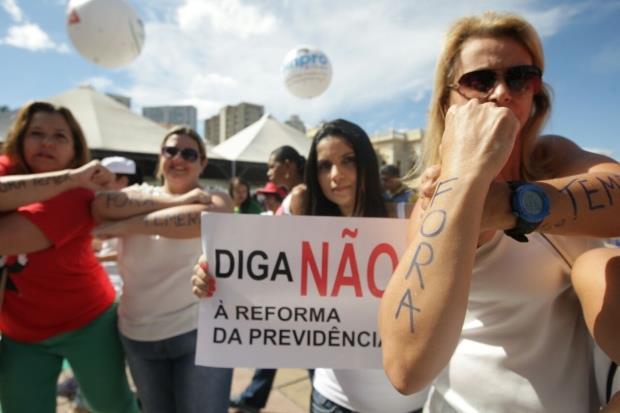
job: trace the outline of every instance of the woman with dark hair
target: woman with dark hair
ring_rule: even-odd
[[[303,204],[303,214],[317,216],[380,217],[386,217],[387,213],[382,195],[377,158],[368,136],[358,125],[343,119],[338,119],[324,124],[314,136],[307,163],[304,183],[306,187]],[[395,391],[381,370],[330,369],[316,368],[314,374],[310,413],[321,413],[327,411],[338,413],[365,412],[405,413],[415,411],[421,408],[425,399],[426,391],[409,396],[404,396]]]
[[[306,188],[293,194],[293,203],[298,202],[303,215],[352,217],[386,217],[387,213],[383,201],[376,155],[367,134],[356,124],[342,119],[337,119],[323,125],[314,137],[308,158],[304,183]],[[421,408],[426,396],[426,391],[408,396],[401,395],[393,388],[382,370],[329,369],[317,368],[314,373],[311,407],[311,413],[331,412],[336,413],[369,412],[402,413],[416,411]],[[212,295],[215,287],[214,279],[197,266],[192,277],[193,291],[197,296],[206,297]]]
[[[323,125],[316,134],[309,153],[305,178],[306,192],[303,215],[328,216],[349,216],[384,217],[388,215],[382,198],[382,190],[379,177],[377,160],[375,152],[366,133],[357,125],[342,119],[337,119]],[[332,159],[335,153],[342,153],[341,168],[344,172],[342,179],[348,178],[348,182],[341,182],[340,178],[336,181],[330,180],[329,174],[335,165]]]
[[[99,219],[116,219],[156,210],[163,207],[195,202],[197,194],[187,197],[148,198],[113,192],[95,194],[90,186],[78,187],[67,186],[65,191],[45,201],[36,202],[36,196],[28,198],[32,202],[0,217],[0,268],[7,278],[7,287],[0,315],[0,403],[3,412],[48,412],[56,410],[56,383],[65,358],[69,361],[89,405],[95,412],[138,412],[137,404],[130,390],[125,373],[124,356],[118,334],[114,288],[93,252],[91,231]],[[71,168],[91,170],[94,182],[110,173],[96,163],[88,163],[89,153],[82,129],[69,110],[46,102],[32,102],[21,108],[9,131],[0,161],[0,175],[27,174],[45,174],[46,179],[33,182],[32,191],[37,192],[41,186],[55,185],[56,173]],[[72,180],[70,172],[60,178]]]
[[[291,206],[291,202],[294,198],[294,194],[300,191],[304,191],[302,183],[304,175],[304,170],[306,161],[304,157],[297,152],[292,146],[285,145],[276,149],[272,152],[268,161],[268,169],[267,176],[269,180],[277,185],[285,188],[289,194],[284,199],[281,206],[276,213],[276,215],[287,215],[293,213],[299,213],[299,211],[291,211],[296,209],[296,205]]]
[[[228,192],[234,203],[234,212],[244,214],[259,214],[263,211],[261,207],[251,196],[251,192],[249,183],[241,177],[235,177],[230,182]]]

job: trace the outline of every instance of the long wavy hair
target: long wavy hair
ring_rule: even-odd
[[[382,196],[382,192],[379,175],[377,158],[368,136],[362,128],[351,122],[341,119],[337,119],[326,123],[318,130],[313,139],[307,162],[304,182],[306,186],[306,192],[304,210],[304,215],[335,216],[342,216],[340,209],[336,204],[328,200],[321,189],[318,178],[317,145],[323,138],[334,137],[343,139],[352,147],[355,155],[357,172],[355,205],[353,211],[353,216],[360,217],[386,217],[387,213]]]
[[[445,127],[445,118],[449,105],[449,85],[454,83],[461,50],[465,42],[470,38],[483,37],[509,38],[519,43],[530,53],[533,63],[544,72],[544,57],[541,41],[534,27],[521,17],[513,14],[488,12],[481,15],[461,18],[454,23],[447,34],[443,48],[437,62],[434,83],[434,91],[431,99],[427,132],[425,136],[421,159],[416,166],[416,173],[423,171],[426,167],[439,163],[439,147]],[[537,138],[551,110],[551,92],[548,85],[543,85],[533,98],[533,109],[529,119],[523,127],[520,134],[522,144],[521,163],[522,178],[529,180],[546,175],[545,162],[533,162],[533,152]]]
[[[75,168],[85,164],[90,160],[90,152],[82,129],[70,110],[65,107],[42,101],[32,101],[23,106],[18,112],[9,130],[2,152],[10,159],[12,166],[12,172],[16,174],[28,174],[33,172],[31,168],[27,163],[24,154],[24,139],[33,117],[37,113],[42,112],[52,114],[58,114],[64,118],[68,125],[71,132],[71,137],[73,142],[74,156],[67,168]]]

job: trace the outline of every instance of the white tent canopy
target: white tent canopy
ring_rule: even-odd
[[[85,134],[90,149],[150,154],[158,154],[161,141],[165,135],[166,129],[154,122],[135,113],[125,106],[106,95],[98,92],[89,87],[80,87],[51,97],[44,100],[69,108],[79,122]]]
[[[311,144],[311,140],[305,136],[302,132],[286,124],[279,122],[270,115],[266,114],[257,121],[234,135],[222,143],[216,146],[212,149],[211,153],[232,161],[245,162],[266,163],[272,151],[281,146],[288,145],[296,149],[302,156],[306,157],[309,151]]]

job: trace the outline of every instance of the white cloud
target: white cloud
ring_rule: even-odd
[[[276,23],[276,18],[255,6],[243,4],[238,0],[214,0],[207,2],[200,0],[185,0],[185,4],[180,7],[177,12],[177,16],[179,25],[182,30],[200,30],[203,26],[207,25],[212,27],[216,33],[236,35],[246,39],[249,35],[265,34],[269,33],[274,30]]]
[[[22,25],[14,26],[9,27],[7,35],[3,40],[3,43],[16,47],[34,51],[53,49],[55,45],[48,36],[37,24],[27,23]]]
[[[2,0],[0,4],[4,10],[8,13],[14,22],[19,23],[23,20],[23,14],[20,8],[17,4],[15,0]]]
[[[211,116],[223,105],[246,101],[262,104],[280,120],[296,112],[308,125],[347,112],[380,106],[404,98],[419,102],[429,97],[435,62],[445,31],[451,22],[463,15],[485,11],[489,7],[487,2],[455,2],[448,0],[425,1],[393,0],[386,2],[369,2],[358,0],[315,0],[306,2],[274,0],[248,1],[236,0],[185,0],[176,10],[175,18],[145,21],[146,42],[142,54],[127,70],[132,82],[127,91],[139,105],[186,104],[191,102],[199,108],[199,118]],[[280,65],[287,52],[298,44],[316,45],[329,56],[333,65],[333,80],[327,91],[321,96],[311,100],[301,100],[290,95],[284,88],[280,73]],[[533,0],[498,0],[493,3],[493,8],[520,13],[532,21],[543,36],[550,35],[561,29],[567,18],[577,16],[582,9],[570,6],[562,6],[542,8]]]
[[[0,38],[0,44],[4,44],[33,51],[38,51],[53,50],[62,53],[69,53],[70,49],[66,44],[58,44],[51,40],[49,36],[39,25],[29,22],[15,0],[1,0],[0,4],[16,24],[9,27],[4,38]]]

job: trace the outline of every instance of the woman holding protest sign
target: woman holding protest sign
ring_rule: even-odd
[[[315,135],[308,158],[304,183],[304,190],[296,192],[292,201],[299,204],[302,215],[356,217],[387,217],[387,212],[383,201],[376,156],[367,134],[357,125],[342,119],[337,119],[323,125]],[[421,408],[426,396],[426,391],[410,396],[404,396],[395,391],[388,381],[383,370],[352,370],[315,368],[311,405],[311,413],[332,412],[336,413],[367,412],[403,413],[417,411]],[[192,278],[193,292],[200,297],[210,297],[215,290],[215,280],[197,265]]]
[[[98,233],[119,237],[118,269],[123,281],[123,290],[119,305],[119,328],[128,363],[137,388],[139,397],[146,412],[227,412],[232,374],[232,369],[213,368],[195,365],[198,312],[198,301],[185,286],[200,252],[200,215],[201,211],[232,212],[232,202],[227,194],[209,191],[210,202],[207,206],[191,205],[167,209],[121,221],[112,222],[98,229]],[[163,181],[163,186],[142,185],[129,187],[127,190],[151,194],[186,194],[200,187],[199,176],[207,164],[206,148],[203,141],[195,131],[186,127],[175,127],[166,134],[161,145],[158,174]]]
[[[578,255],[598,244],[587,236],[618,236],[619,221],[613,205],[618,205],[620,194],[613,183],[620,166],[609,158],[582,150],[575,143],[560,137],[537,138],[551,105],[548,91],[542,82],[544,63],[541,43],[534,28],[521,17],[507,14],[489,13],[460,19],[452,26],[438,61],[423,160],[428,185],[411,216],[408,247],[383,296],[379,317],[385,370],[396,388],[406,395],[434,383],[425,410],[432,412],[477,411],[584,412],[598,409],[596,397],[592,392],[590,343],[570,277],[570,269]]]
[[[337,119],[323,125],[315,135],[308,157],[305,181],[306,190],[303,196],[303,214],[318,216],[372,217],[386,217],[387,213],[385,208],[375,152],[367,135],[358,125],[342,119]],[[402,413],[416,411],[421,408],[426,396],[426,390],[410,396],[399,395],[390,385],[382,370],[352,370],[316,368],[314,376],[311,405],[311,413],[336,412],[334,413],[369,412]]]

